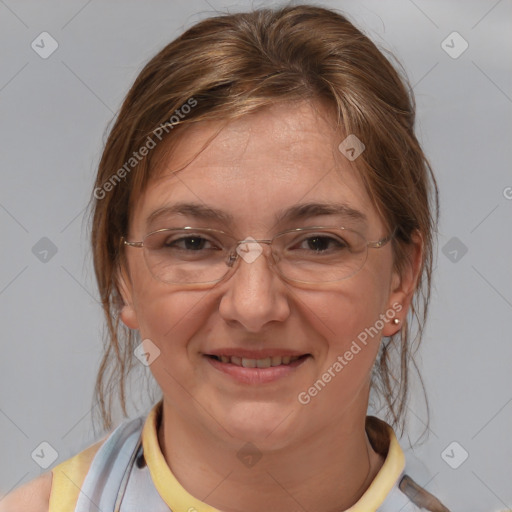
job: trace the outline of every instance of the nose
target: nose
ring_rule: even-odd
[[[248,247],[246,243],[239,245],[235,271],[223,285],[224,290],[219,307],[219,313],[229,324],[237,323],[243,326],[248,332],[259,332],[270,322],[276,321],[283,322],[288,318],[290,311],[287,286],[271,267],[269,262],[270,254],[270,247],[265,244],[253,244]]]

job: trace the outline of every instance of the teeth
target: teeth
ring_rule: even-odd
[[[272,358],[268,357],[264,359],[260,359],[256,360],[256,364],[258,368],[269,368],[271,365],[271,359]]]
[[[271,366],[277,366],[281,364],[282,362],[282,357],[280,356],[274,356],[270,359],[272,359],[271,364]]]
[[[287,365],[295,361],[300,358],[297,356],[282,356],[275,356],[259,359],[242,358],[235,356],[227,356],[223,355],[221,356],[217,356],[218,359],[224,363],[229,363],[247,368],[266,368],[273,367],[281,365]]]

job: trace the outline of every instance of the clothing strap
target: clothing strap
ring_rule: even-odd
[[[142,417],[123,423],[116,428],[98,451],[92,462],[90,469],[84,481],[81,492],[76,505],[75,512],[140,512],[140,510],[150,510],[154,512],[170,512],[169,508],[158,494],[151,479],[147,466],[140,467],[135,463],[142,456],[141,432],[144,423]]]

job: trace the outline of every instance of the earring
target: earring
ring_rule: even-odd
[[[394,324],[396,325],[400,323],[400,319],[396,318],[394,318],[393,321]]]

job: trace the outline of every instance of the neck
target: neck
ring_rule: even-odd
[[[241,441],[212,435],[211,431],[185,421],[164,399],[161,424],[158,433],[160,446],[167,463],[180,483],[190,494],[223,512],[278,510],[285,512],[304,510],[311,512],[338,512],[352,506],[364,493],[382,466],[383,458],[373,450],[365,431],[365,409],[356,416],[352,413],[336,418],[334,422],[294,444],[290,443],[280,449],[253,453],[248,449],[248,457],[241,459]]]

